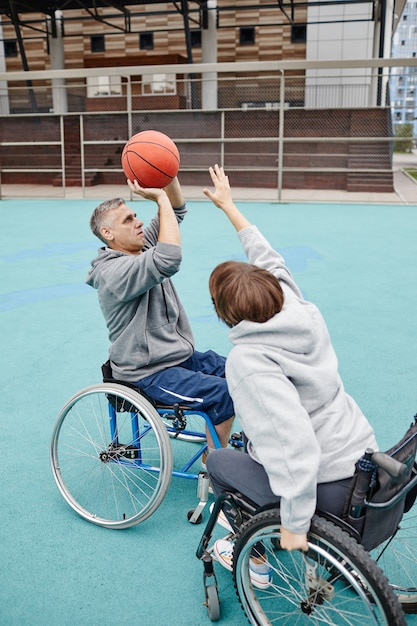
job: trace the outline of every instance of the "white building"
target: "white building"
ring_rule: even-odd
[[[417,137],[417,67],[410,67],[392,69],[390,83],[391,101],[393,109],[393,121],[394,127],[399,124],[413,124],[413,136]],[[416,58],[417,54],[417,0],[408,0],[402,14],[399,18],[398,25],[394,34],[392,49],[392,58]]]

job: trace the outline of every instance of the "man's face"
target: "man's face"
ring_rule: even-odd
[[[144,245],[143,222],[137,219],[136,215],[125,203],[118,207],[109,211],[106,221],[108,225],[101,227],[101,232],[107,241],[110,248],[131,254],[140,254]]]

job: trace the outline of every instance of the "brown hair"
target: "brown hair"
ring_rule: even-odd
[[[228,261],[220,264],[212,271],[209,281],[209,289],[218,317],[230,327],[234,326],[243,320],[258,322],[265,322],[281,311],[284,301],[284,294],[278,279],[270,272],[257,266],[242,262]]]

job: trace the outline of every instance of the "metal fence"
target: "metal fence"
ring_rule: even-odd
[[[392,186],[392,153],[394,149],[407,150],[417,144],[414,125],[402,123],[417,115],[409,100],[402,105],[398,98],[390,98],[390,76],[407,76],[407,84],[417,79],[417,59],[327,62],[289,61],[285,62],[204,64],[190,66],[182,65],[101,68],[0,74],[0,185],[7,183],[43,183],[61,187],[64,197],[68,186],[124,183],[120,158],[124,143],[136,132],[152,128],[165,132],[177,143],[181,156],[181,180],[186,184],[204,184],[208,165],[218,162],[234,174],[234,185],[277,188],[279,199],[282,188],[331,188],[335,189],[389,191]],[[407,108],[406,115],[400,115],[402,107]]]

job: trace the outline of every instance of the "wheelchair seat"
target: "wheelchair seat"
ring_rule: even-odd
[[[177,403],[172,405],[167,404],[157,401],[153,398],[147,394],[140,388],[134,384],[129,382],[114,378],[110,363],[110,360],[107,360],[101,367],[103,383],[114,383],[126,386],[134,390],[143,397],[149,402],[157,409],[172,409],[175,411],[181,410],[179,411],[190,410],[186,405],[181,405]]]
[[[155,400],[149,396],[138,387],[132,383],[118,379],[113,377],[113,373],[111,367],[110,360],[107,360],[101,367],[103,383],[113,383],[120,384],[135,390],[138,393],[144,397],[156,408],[157,404]]]

